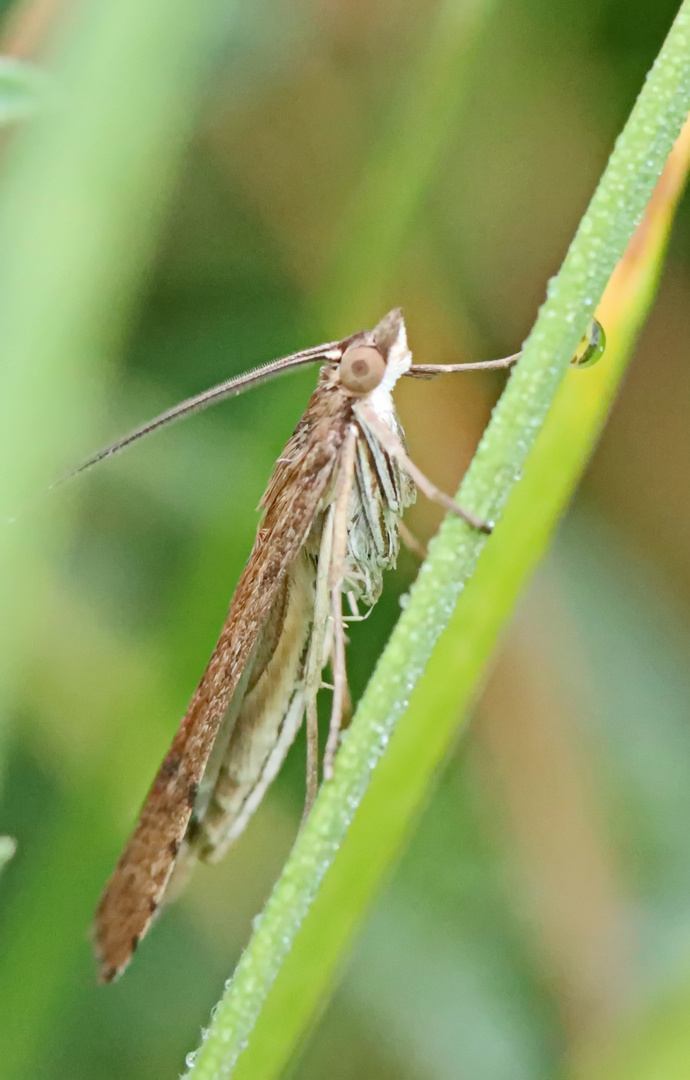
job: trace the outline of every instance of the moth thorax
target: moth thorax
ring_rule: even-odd
[[[339,372],[341,383],[350,391],[357,394],[367,394],[376,388],[383,380],[386,370],[386,362],[382,354],[374,346],[360,345],[353,345],[346,349],[340,362]]]

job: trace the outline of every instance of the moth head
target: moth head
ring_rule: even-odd
[[[411,355],[407,347],[406,331],[401,309],[392,309],[373,330],[357,336],[349,343],[340,360],[339,375],[342,385],[353,393],[360,395],[368,394],[382,384],[390,391],[399,377],[410,368]]]

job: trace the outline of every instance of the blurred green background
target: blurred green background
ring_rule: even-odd
[[[680,1056],[639,1076],[690,1076],[690,1003],[690,623],[690,367],[690,212],[687,198],[679,212],[659,299],[601,445],[553,548],[516,614],[466,736],[447,767],[404,860],[376,906],[335,993],[294,1068],[294,1077],[500,1080],[609,1075],[604,1048],[618,1038],[633,1040],[640,1061],[662,1027]],[[153,263],[141,274],[126,334],[102,354],[105,408],[84,424],[83,455],[183,397],[277,355],[358,329],[396,303],[405,308],[412,348],[419,362],[479,360],[519,349],[677,6],[674,0],[527,0],[454,3],[266,0],[252,5],[215,3],[191,138],[169,203],[158,207],[161,229]],[[31,648],[6,714],[0,830],[17,838],[19,851],[0,879],[0,994],[17,1007],[0,1010],[0,1076],[132,1080],[179,1074],[287,854],[301,815],[305,753],[301,739],[245,836],[219,867],[199,869],[183,898],[165,913],[120,984],[96,987],[88,937],[90,913],[215,641],[256,529],[255,509],[274,461],[305,405],[315,373],[300,372],[189,421],[29,506],[23,517],[37,533],[69,518],[41,571]],[[414,459],[447,490],[455,490],[502,384],[499,376],[469,376],[399,387],[399,408]],[[349,671],[355,697],[361,692],[417,567],[405,552],[374,614],[350,634]],[[4,51],[39,62],[68,5],[57,0],[7,10]],[[408,523],[424,539],[438,527],[437,510],[420,501]],[[44,483],[76,463],[59,459]]]

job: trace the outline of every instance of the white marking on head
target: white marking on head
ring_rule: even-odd
[[[400,313],[398,330],[395,340],[388,353],[386,373],[381,384],[391,391],[399,378],[409,371],[412,361],[412,355],[408,347],[405,323]]]
[[[393,426],[395,413],[391,393],[399,378],[409,370],[412,362],[412,355],[408,347],[405,323],[400,309],[393,309],[379,323],[373,332],[377,345],[386,355],[386,371],[380,384],[370,393],[368,400],[380,419]]]

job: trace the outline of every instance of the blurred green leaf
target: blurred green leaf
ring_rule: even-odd
[[[46,559],[57,554],[69,532],[68,509],[39,527],[28,499],[77,459],[85,444],[85,427],[95,431],[105,392],[109,362],[122,335],[153,248],[194,112],[201,72],[208,63],[220,2],[199,6],[159,0],[122,0],[116,3],[75,6],[61,22],[59,38],[46,68],[46,106],[12,135],[0,181],[0,337],[3,353],[0,383],[0,512],[17,520],[0,524],[0,702],[3,725],[7,725],[35,651],[36,629],[44,624]],[[68,792],[64,814],[47,824],[41,859],[32,852],[29,882],[8,916],[0,966],[0,982],[15,986],[0,1014],[3,1074],[7,1078],[29,1075],[42,1046],[35,1031],[48,1029],[62,1003],[88,923],[89,889],[75,886],[81,864],[97,875],[110,827],[101,804],[100,761],[91,776],[86,769]],[[60,903],[48,913],[43,905],[44,888],[61,882]],[[19,69],[8,65],[4,84],[20,95]]]
[[[5,865],[12,859],[16,851],[16,842],[12,837],[6,836],[0,836],[0,872],[4,869]]]
[[[330,327],[330,332],[350,332],[351,326],[373,324],[386,305],[386,292],[406,237],[456,128],[458,115],[466,99],[472,52],[495,7],[495,0],[442,0],[415,64],[411,64],[400,84],[399,99],[393,102],[385,128],[377,139],[362,180],[340,225],[342,240],[332,269],[315,301],[314,309],[321,325]]]
[[[6,125],[30,118],[48,99],[48,89],[46,77],[40,69],[29,63],[0,56],[0,125]]]

